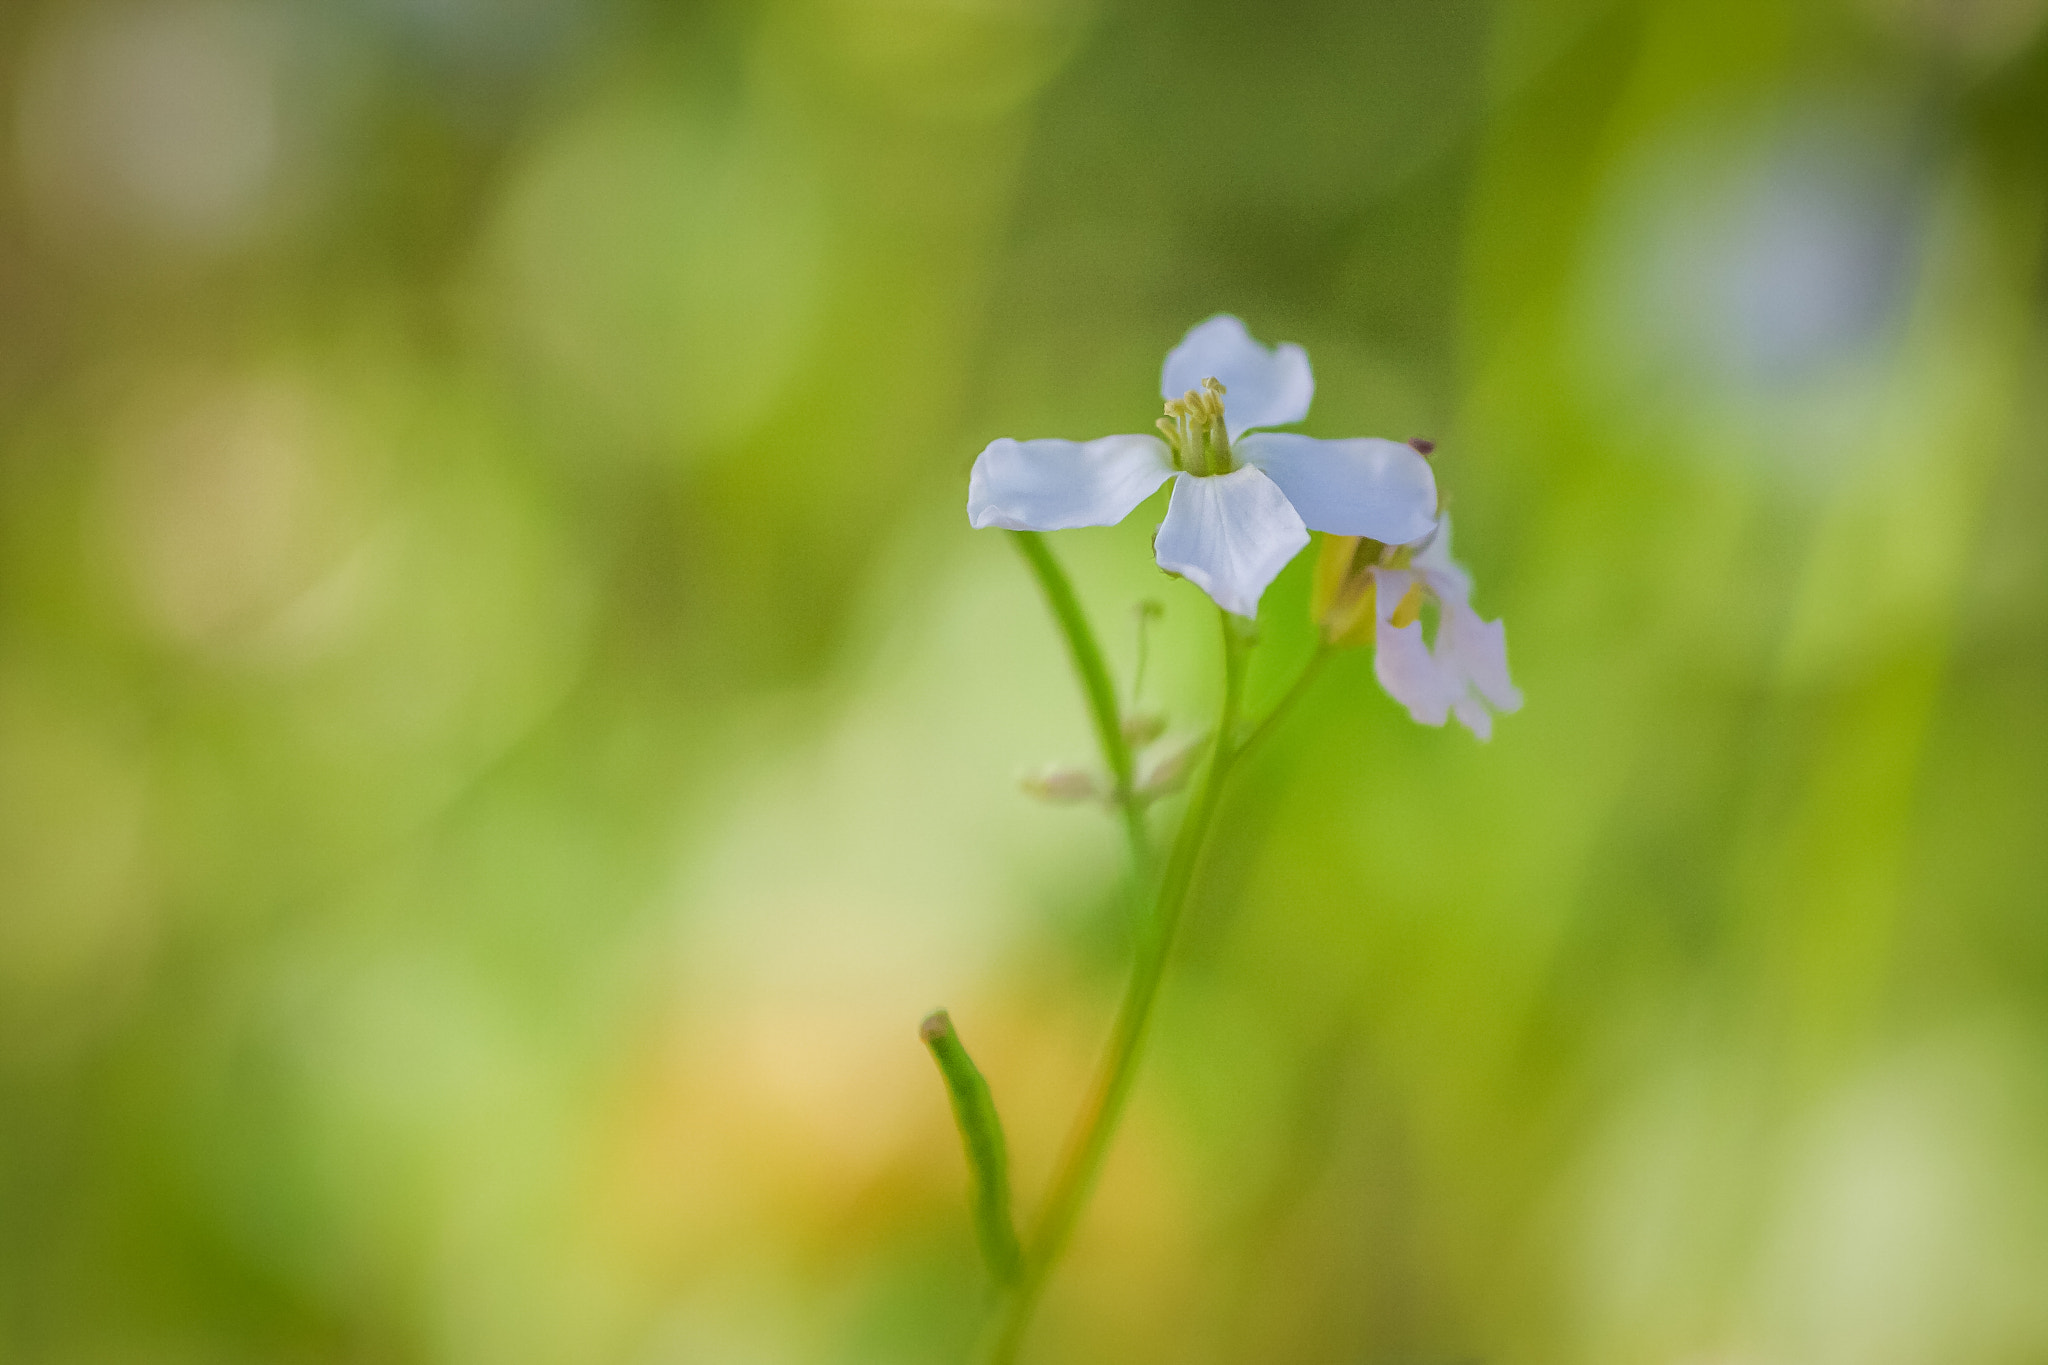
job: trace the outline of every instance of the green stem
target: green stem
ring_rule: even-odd
[[[1288,690],[1237,747],[1233,762],[1241,763],[1266,742],[1303,696],[1334,652],[1328,644],[1322,642]]]
[[[1132,973],[1093,1084],[1061,1156],[1042,1215],[1027,1248],[1018,1282],[1001,1304],[987,1358],[991,1365],[1012,1365],[1045,1283],[1064,1247],[1093,1184],[1131,1088],[1154,1006],[1190,887],[1224,786],[1238,752],[1233,743],[1244,688],[1245,666],[1250,644],[1228,614],[1222,614],[1225,672],[1224,697],[1212,754],[1201,784],[1184,814],[1159,885],[1152,915],[1140,930]]]
[[[964,1047],[946,1009],[930,1014],[920,1025],[920,1035],[932,1054],[947,1088],[963,1143],[973,1185],[972,1202],[978,1236],[993,1282],[1001,1287],[1015,1281],[1022,1256],[1012,1220],[1006,1146],[1000,1120],[986,1081]]]
[[[1072,585],[1041,532],[1011,531],[1011,537],[1032,570],[1063,633],[1074,667],[1082,683],[1104,763],[1112,778],[1112,798],[1120,810],[1136,873],[1142,882],[1150,863],[1150,847],[1144,820],[1144,804],[1135,791],[1133,756],[1124,734],[1121,709],[1104,657]]]

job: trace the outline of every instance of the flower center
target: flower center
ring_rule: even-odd
[[[1234,469],[1223,406],[1224,385],[1214,377],[1203,379],[1201,388],[1188,390],[1183,397],[1165,402],[1165,414],[1156,424],[1171,447],[1175,468],[1201,476],[1227,474]]]

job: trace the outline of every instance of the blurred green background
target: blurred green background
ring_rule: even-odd
[[[1132,1113],[1032,1342],[1037,1361],[1396,1365],[1965,1365],[2048,1360],[2048,48],[2045,0],[1387,0],[1167,5],[1131,0],[102,0],[8,0],[0,38],[0,1359],[32,1365],[942,1362],[961,1358],[981,1293],[956,1139],[915,1023],[946,1003],[997,1089],[1029,1209],[1106,1027],[1126,947],[1112,822],[1020,797],[1019,770],[1090,753],[1088,726],[1041,605],[1004,538],[965,526],[966,468],[989,438],[1149,430],[1160,358],[1189,325],[1221,309],[1311,352],[1319,383],[1312,435],[1432,436],[1484,615],[1503,616],[1526,705],[1489,744],[1412,724],[1347,655],[1238,787],[1195,904]],[[1138,600],[1166,603],[1148,692],[1189,727],[1214,703],[1214,613],[1149,563],[1161,498],[1120,527],[1055,537],[1127,678]],[[1269,592],[1254,696],[1271,697],[1309,645],[1305,555]]]

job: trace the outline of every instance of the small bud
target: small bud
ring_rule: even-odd
[[[1079,766],[1054,764],[1019,778],[1020,789],[1033,798],[1053,804],[1072,804],[1101,798],[1106,790],[1093,772]]]
[[[1122,733],[1127,744],[1134,750],[1140,750],[1150,745],[1164,733],[1167,723],[1164,714],[1148,711],[1136,711],[1125,716],[1122,723]]]
[[[1409,439],[1408,444],[1420,454],[1426,457],[1430,456],[1436,447],[1436,442],[1427,438],[1418,437]]]
[[[1319,535],[1320,546],[1312,578],[1310,608],[1311,618],[1320,624],[1326,621],[1332,607],[1343,593],[1350,579],[1361,537],[1326,534]]]
[[[1326,643],[1336,648],[1358,648],[1374,644],[1376,637],[1376,583],[1369,571],[1357,576],[1321,622]]]
[[[1195,735],[1181,740],[1167,747],[1156,760],[1148,766],[1138,782],[1137,791],[1140,796],[1151,799],[1167,796],[1179,790],[1191,775],[1207,742],[1206,735]]]
[[[1312,584],[1311,615],[1327,644],[1340,648],[1360,647],[1374,642],[1374,580],[1370,568],[1383,546],[1375,540],[1324,534]]]

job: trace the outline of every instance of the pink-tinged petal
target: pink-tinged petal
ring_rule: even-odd
[[[967,510],[972,527],[1045,531],[1118,523],[1174,473],[1166,445],[1153,435],[1118,435],[1083,443],[1049,439],[1018,441],[1004,437],[990,443],[972,466]]]
[[[1523,698],[1507,676],[1503,622],[1481,620],[1468,604],[1469,582],[1447,558],[1429,562],[1426,549],[1415,554],[1413,570],[1374,568],[1376,603],[1387,603],[1419,580],[1438,602],[1439,614],[1435,640],[1425,643],[1419,620],[1397,630],[1391,623],[1394,606],[1377,606],[1375,672],[1388,692],[1410,708],[1411,716],[1425,724],[1440,725],[1453,713],[1482,741],[1492,736],[1492,710],[1511,712],[1520,708]]]
[[[1442,670],[1441,662],[1427,646],[1419,620],[1396,628],[1391,620],[1417,577],[1409,571],[1375,567],[1375,674],[1388,694],[1408,708],[1412,717],[1420,723],[1443,726],[1456,693]]]
[[[1524,697],[1508,676],[1503,621],[1485,621],[1463,604],[1444,604],[1437,645],[1438,655],[1448,654],[1455,659],[1457,670],[1494,710],[1510,713],[1521,709]]]
[[[1234,445],[1240,460],[1260,468],[1281,488],[1309,528],[1333,534],[1369,537],[1390,544],[1409,543],[1429,534],[1437,519],[1437,492],[1431,465],[1409,445],[1377,438],[1322,440],[1294,433],[1255,432]]]
[[[1408,570],[1374,566],[1371,570],[1375,580],[1375,615],[1380,622],[1389,622],[1416,579],[1416,575]]]
[[[1491,715],[1483,704],[1474,696],[1468,692],[1453,703],[1453,713],[1481,742],[1490,740],[1492,732],[1492,722]]]
[[[1231,441],[1252,427],[1283,425],[1301,420],[1308,413],[1315,386],[1308,358],[1301,346],[1289,343],[1271,349],[1251,338],[1240,319],[1221,313],[1192,328],[1167,357],[1162,372],[1162,396],[1174,400],[1191,390],[1200,390],[1204,378],[1217,378],[1225,387],[1225,422]]]
[[[1241,616],[1256,617],[1259,598],[1275,576],[1309,542],[1306,528],[1283,493],[1259,470],[1245,466],[1227,475],[1204,477],[1182,474],[1177,478],[1168,511],[1154,542],[1159,566],[1193,581],[1224,609]]]
[[[1376,676],[1387,693],[1407,708],[1415,721],[1435,726],[1443,726],[1453,699],[1436,661],[1425,644],[1419,621],[1397,629],[1382,617],[1376,628],[1374,667]]]

